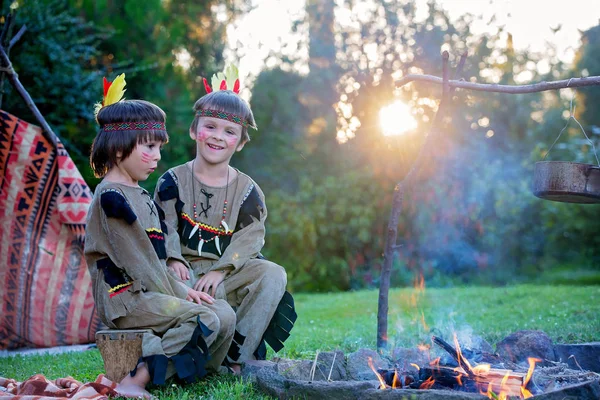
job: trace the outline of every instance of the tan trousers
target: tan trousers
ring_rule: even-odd
[[[151,329],[155,334],[145,334],[142,343],[143,358],[154,355],[163,355],[169,358],[177,354],[187,345],[198,326],[197,318],[213,332],[203,339],[208,347],[210,358],[205,367],[214,371],[218,370],[226,356],[231,344],[235,329],[236,316],[231,307],[223,300],[217,300],[212,304],[199,304],[163,294],[146,292],[142,294],[142,298],[138,303],[131,307],[130,314],[113,321],[118,329]],[[176,371],[173,363],[169,361],[165,379],[174,375]]]
[[[239,363],[255,359],[254,354],[271,319],[285,291],[287,280],[287,276],[284,268],[270,261],[256,258],[248,260],[242,267],[228,274],[217,290],[215,298],[226,299],[229,304],[236,309],[236,316],[237,320],[235,330],[244,337],[243,344],[238,342],[240,357],[236,359],[228,357],[229,362]],[[191,263],[194,270],[193,277],[189,282],[192,286],[203,274],[209,271],[211,265],[216,261],[210,260],[198,260]]]

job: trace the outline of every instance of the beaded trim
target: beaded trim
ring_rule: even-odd
[[[109,123],[102,126],[102,129],[106,132],[120,131],[141,130],[166,130],[165,124],[162,122],[121,122],[117,123]]]
[[[189,215],[183,212],[182,211],[181,216],[182,218],[187,221],[191,224],[195,226],[197,225],[200,228],[205,231],[207,231],[213,233],[217,235],[232,235],[234,231],[232,230],[224,230],[226,229],[220,227],[216,228],[212,226],[198,222],[194,221]]]
[[[174,181],[177,186],[179,186],[178,179],[176,175],[172,170],[168,170],[169,175],[170,174]]]
[[[217,118],[233,122],[246,128],[250,125],[243,118],[237,115],[223,111],[219,111],[207,109],[201,109],[196,112],[196,115],[200,117],[208,117]]]
[[[254,188],[254,184],[252,183],[245,194],[240,204],[243,204],[246,200]]]
[[[121,195],[124,195],[119,190],[112,188],[108,188],[104,189],[101,193],[113,192],[117,193]]]

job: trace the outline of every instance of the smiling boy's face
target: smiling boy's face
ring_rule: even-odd
[[[228,164],[234,153],[241,150],[245,144],[241,139],[243,127],[233,122],[217,118],[207,117],[201,117],[198,122],[196,132],[190,131],[190,137],[196,141],[197,147],[197,154],[203,158],[208,164],[217,165],[225,163]]]

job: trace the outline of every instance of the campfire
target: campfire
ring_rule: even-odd
[[[470,400],[476,398],[485,398],[499,400],[533,398],[543,400],[569,399],[594,400],[600,399],[600,373],[600,364],[586,360],[587,371],[575,361],[576,369],[566,363],[579,357],[586,359],[580,351],[569,345],[555,345],[543,331],[525,330],[512,333],[496,344],[496,349],[466,328],[460,335],[462,347],[455,332],[451,344],[438,335],[430,337],[431,343],[422,343],[410,348],[395,346],[389,352],[362,348],[347,355],[339,349],[332,352],[317,351],[312,360],[296,360],[275,358],[271,361],[246,362],[242,374],[257,384],[260,389],[279,399],[288,400],[296,398],[342,400],[356,399],[365,400],[404,400],[408,398]],[[414,281],[415,289],[408,300],[415,310],[426,287],[421,276]],[[428,327],[423,311],[418,311],[412,322],[421,325],[426,335],[444,330]],[[585,353],[596,354],[597,350],[586,347]]]
[[[491,399],[503,400],[509,397],[527,399],[540,392],[535,386],[531,379],[536,363],[542,360],[535,358],[528,358],[529,368],[526,373],[504,369],[494,368],[488,363],[481,363],[474,365],[463,355],[456,335],[454,336],[455,347],[438,337],[432,337],[432,342],[439,346],[453,358],[457,366],[440,365],[440,357],[431,361],[427,367],[420,367],[416,364],[411,364],[415,371],[400,371],[396,368],[392,370],[388,369],[376,369],[371,358],[367,359],[369,366],[373,371],[380,383],[379,389],[448,389],[482,394]]]

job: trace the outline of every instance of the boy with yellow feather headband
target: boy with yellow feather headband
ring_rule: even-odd
[[[119,75],[111,85],[105,79],[103,104],[96,107],[100,129],[93,143],[90,162],[96,176],[103,178],[96,189],[88,215],[84,253],[91,274],[93,293],[98,315],[106,326],[113,329],[150,329],[142,338],[142,356],[137,365],[117,386],[116,391],[124,397],[151,397],[145,389],[146,383],[162,384],[173,375],[186,382],[192,382],[206,375],[206,369],[219,369],[231,344],[235,325],[235,314],[224,300],[214,300],[210,295],[192,289],[167,271],[166,259],[176,256],[169,253],[165,245],[169,232],[163,221],[164,214],[148,192],[139,186],[139,182],[147,179],[157,166],[162,145],[168,141],[164,112],[154,104],[141,100],[122,100],[125,84],[124,75]]]
[[[276,352],[280,350],[290,333],[296,318],[292,296],[285,291],[287,279],[285,270],[280,266],[263,258],[260,252],[264,244],[267,211],[264,194],[256,182],[247,175],[229,165],[234,153],[241,151],[250,139],[247,128],[257,129],[249,104],[239,96],[239,84],[237,68],[230,66],[223,72],[212,77],[212,88],[204,78],[204,84],[207,94],[196,101],[193,107],[195,114],[188,134],[195,144],[197,154],[193,160],[169,170],[159,179],[154,198],[165,211],[167,225],[174,234],[169,236],[167,245],[170,253],[178,255],[166,261],[174,276],[187,281],[190,287],[228,301],[236,310],[237,321],[234,339],[227,358],[230,365],[238,374],[244,361],[265,358],[267,342]],[[192,267],[181,261],[182,256]]]

